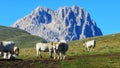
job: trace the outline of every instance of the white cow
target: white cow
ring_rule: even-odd
[[[56,44],[57,43],[54,44],[53,42],[54,54],[54,59],[56,59],[56,53],[58,56],[59,61],[60,60],[64,60],[66,56],[66,53],[68,49],[68,45],[65,40],[63,41],[62,39],[62,41]]]
[[[19,51],[19,48],[18,48],[14,46],[16,44],[12,41],[4,41],[0,42],[0,47],[1,57],[2,55],[4,59],[11,59],[10,56],[11,58],[14,54],[17,55],[18,55]]]
[[[52,54],[53,50],[52,43],[36,43],[36,49],[37,55],[35,56],[39,57],[39,55],[42,59],[42,57],[40,53],[43,52],[49,52],[50,58],[52,58]]]
[[[89,52],[91,47],[93,49],[94,49],[96,45],[96,41],[94,40],[90,40],[92,41],[88,41],[83,44],[83,46],[85,46],[88,50]]]

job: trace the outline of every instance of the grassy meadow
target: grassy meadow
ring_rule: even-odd
[[[69,50],[67,52],[66,60],[62,61],[60,61],[60,65],[57,66],[59,66],[65,68],[63,67],[68,68],[120,68],[120,34],[113,34],[111,35],[103,36],[91,38],[80,40],[79,40],[68,42],[69,46]],[[21,48],[20,52],[20,56],[18,58],[26,60],[37,60],[36,55],[35,44],[34,47]],[[92,51],[89,52],[85,49],[87,48],[84,48],[82,44],[83,44],[83,42],[88,40],[92,40],[93,39],[97,41],[96,44],[96,48]],[[42,56],[45,58],[39,58],[40,59],[49,59],[49,55],[47,51],[47,53],[43,53],[42,51]],[[51,61],[51,63],[54,63],[54,61]],[[41,63],[37,64],[39,65],[37,66],[41,65]],[[42,64],[43,67],[44,67],[43,65],[45,64]]]
[[[22,31],[24,30],[13,29],[15,28],[5,27],[1,26],[0,29],[0,41],[7,40],[12,40],[16,42],[16,47],[17,45],[20,49],[20,55],[16,58],[18,59],[22,59],[22,61],[0,61],[0,67],[6,67],[3,65],[7,65],[5,66],[11,68],[16,68],[15,66],[21,67],[24,68],[43,68],[120,68],[120,33],[114,34],[103,36],[96,37],[79,40],[73,41],[68,42],[69,46],[69,49],[66,54],[66,59],[63,61],[56,60],[50,59],[49,58],[49,54],[48,52],[44,53],[42,51],[42,54],[43,58],[36,58],[36,56],[35,43],[40,42],[45,42],[45,40],[39,37],[30,35],[29,33]],[[93,40],[93,39],[96,40],[96,46],[94,50],[95,51],[91,51],[89,53],[83,45],[82,45],[84,41]],[[3,63],[4,62],[6,63]]]

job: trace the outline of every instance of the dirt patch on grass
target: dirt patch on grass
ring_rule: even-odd
[[[58,60],[46,59],[42,59],[28,60],[24,60],[20,59],[10,60],[0,59],[0,68],[49,68],[47,67],[52,68],[61,68],[60,63],[60,61]]]
[[[42,59],[28,60],[24,60],[20,59],[10,60],[0,59],[0,68],[62,68],[61,63],[61,61],[59,60],[55,60],[47,58],[48,59],[44,58]],[[66,57],[66,60],[65,61],[69,62],[76,59],[81,58],[93,58],[91,57],[95,58],[94,57],[98,58],[111,57],[116,57],[120,56],[120,54],[108,54],[106,55],[89,55],[75,56],[70,56]]]

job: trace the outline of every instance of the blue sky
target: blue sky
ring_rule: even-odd
[[[0,3],[0,25],[6,26],[10,26],[11,25],[17,20],[32,12],[35,8],[39,6],[43,6],[54,10],[56,11],[59,8],[64,6],[68,6],[70,7],[74,5],[81,7],[87,10],[87,12],[89,12],[92,19],[94,19],[96,21],[97,25],[102,31],[104,35],[112,34],[117,33],[119,33],[120,31],[120,0],[1,0]]]

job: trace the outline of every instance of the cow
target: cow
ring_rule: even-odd
[[[55,44],[53,43],[54,56],[54,59],[56,59],[56,55],[57,55],[59,60],[64,60],[66,56],[66,53],[68,49],[68,45],[65,40],[64,40],[60,41],[60,42],[56,44],[55,42]]]
[[[87,48],[88,51],[90,51],[90,48],[94,49],[96,45],[96,41],[95,40],[91,40],[89,41],[88,41],[84,43],[83,42],[83,46]]]
[[[18,55],[19,51],[19,48],[17,47],[15,47],[15,43],[12,41],[3,41],[1,42],[0,43],[0,49],[1,57],[2,55],[4,59],[12,59],[9,57],[15,56],[13,55]]]
[[[36,54],[37,52],[36,56],[39,57],[39,55],[41,59],[42,58],[41,53],[42,52],[49,52],[50,58],[52,58],[53,47],[52,46],[52,42],[48,43],[36,43]]]

